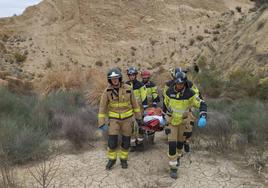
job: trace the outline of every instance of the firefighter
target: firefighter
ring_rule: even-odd
[[[180,68],[173,68],[169,70],[170,72],[170,77],[171,79],[165,83],[164,89],[163,91],[163,95],[165,98],[165,94],[168,89],[173,83],[177,72],[182,72],[182,69]]]
[[[129,81],[125,82],[132,87],[134,94],[141,108],[143,115],[144,110],[148,107],[147,96],[146,92],[146,88],[141,82],[137,80],[138,70],[134,67],[129,67],[127,70],[127,74],[129,78]],[[144,147],[143,141],[144,137],[144,130],[143,130],[140,125],[139,127],[137,122],[134,122],[133,127],[133,134],[131,140],[131,151],[137,151],[135,150],[142,151],[143,151]]]
[[[109,170],[113,167],[117,159],[117,154],[120,159],[122,168],[124,169],[128,167],[127,161],[130,144],[130,140],[132,131],[133,115],[135,115],[137,122],[141,122],[141,115],[140,108],[138,104],[134,95],[133,91],[130,86],[123,83],[122,80],[122,75],[119,69],[115,68],[108,71],[107,77],[109,85],[105,90],[102,95],[99,108],[98,120],[99,128],[100,130],[104,131],[108,130],[108,162],[105,169]],[[118,141],[121,134],[122,138],[121,147],[118,151]],[[107,118],[110,121],[107,125]]]
[[[145,70],[141,72],[142,82],[143,84],[146,88],[147,94],[148,106],[157,107],[159,102],[160,102],[160,99],[158,93],[158,89],[156,85],[150,80],[151,76],[151,73],[147,70]]]
[[[198,127],[205,127],[206,123],[207,111],[207,106],[205,102],[192,90],[188,87],[187,82],[186,74],[183,72],[177,72],[174,79],[173,83],[166,92],[164,102],[164,112],[169,116],[170,116],[169,120],[168,125],[165,130],[165,131],[168,136],[169,151],[168,152],[170,171],[170,177],[176,179],[177,177],[177,170],[180,163],[180,157],[182,156],[182,152],[183,146],[185,139],[184,133],[185,129],[185,123],[184,119],[186,119],[188,115],[189,109],[192,107],[199,108],[200,113],[200,117],[198,123]]]
[[[186,124],[184,135],[185,137],[184,146],[184,150],[186,153],[190,152],[190,145],[189,145],[192,134],[193,127],[195,123],[195,116],[194,116],[191,108],[189,109],[188,118],[184,120]],[[171,69],[170,71],[172,79],[166,83],[164,90],[164,94],[165,94],[169,87],[174,84],[174,81],[176,73],[181,72],[185,74],[186,78],[186,83],[189,88],[194,91],[194,93],[198,95],[200,99],[203,99],[201,94],[198,88],[193,83],[193,82],[188,79],[186,73],[189,71],[185,70],[183,70],[180,66],[179,68]]]

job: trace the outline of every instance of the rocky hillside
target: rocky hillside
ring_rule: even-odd
[[[54,68],[67,67],[74,65],[83,71],[93,67],[100,68],[104,70],[112,66],[119,66],[123,68],[133,65],[143,68],[147,68],[154,71],[165,70],[172,66],[179,66],[190,67],[194,62],[198,63],[201,56],[204,60],[202,66],[213,67],[224,71],[222,75],[226,75],[242,67],[249,70],[263,78],[267,77],[268,37],[268,27],[267,23],[268,9],[263,6],[255,7],[253,2],[248,0],[221,0],[213,1],[205,0],[201,2],[197,0],[150,0],[146,1],[140,0],[133,1],[127,0],[115,0],[111,1],[95,0],[88,1],[84,0],[45,0],[36,6],[28,7],[22,15],[10,18],[0,19],[0,62],[0,68],[4,75],[8,74],[15,78],[19,78],[28,81],[40,81],[48,71]],[[5,76],[1,76],[2,81],[6,80]]]
[[[221,40],[217,47],[212,61],[218,68],[222,70],[226,70],[226,74],[227,73],[234,70],[241,69],[251,70],[252,74],[257,75],[263,78],[268,76],[268,34],[268,10],[266,5],[256,11],[252,8],[250,13],[244,15],[237,20],[233,22],[226,24],[225,28],[228,32],[223,35]]]

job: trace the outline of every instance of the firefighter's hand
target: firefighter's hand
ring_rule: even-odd
[[[199,120],[198,123],[198,127],[200,128],[204,128],[206,125],[206,117],[202,115]]]
[[[100,130],[104,132],[108,131],[108,125],[104,124],[100,126],[99,129]]]
[[[139,127],[143,126],[142,125],[142,120],[138,119],[136,119],[136,121]]]
[[[167,123],[167,125],[170,121],[171,117],[171,115],[167,113],[168,114],[164,114],[163,117],[166,121]]]

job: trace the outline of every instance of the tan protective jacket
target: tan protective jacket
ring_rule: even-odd
[[[107,117],[110,119],[119,119],[121,120],[126,119],[131,117],[135,114],[136,119],[141,119],[141,113],[140,108],[137,102],[132,89],[130,86],[122,83],[121,87],[118,89],[116,89],[111,86],[107,87],[102,95],[99,108],[98,121],[98,125],[100,126],[104,124]]]

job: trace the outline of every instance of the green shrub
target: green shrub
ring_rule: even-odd
[[[34,96],[27,96],[17,95],[11,92],[4,88],[0,87],[0,119],[2,115],[4,117],[8,115],[11,116],[19,116],[23,118],[24,119],[29,119],[32,109],[35,104],[37,100],[38,99]]]
[[[222,151],[230,149],[245,149],[249,147],[249,145],[253,146],[258,149],[263,150],[266,146],[263,144],[268,142],[268,131],[266,126],[268,121],[268,103],[262,102],[257,99],[251,98],[244,98],[240,100],[220,99],[207,100],[209,108],[208,117],[208,123],[207,127],[203,130],[196,129],[196,136],[205,138],[209,147],[214,150]]]
[[[253,96],[256,94],[259,78],[256,76],[251,75],[249,71],[240,69],[233,72],[229,75],[229,79],[228,88],[230,90],[234,90],[237,92],[244,92],[245,94],[245,96]]]
[[[33,159],[40,158],[42,154],[47,153],[48,149],[48,140],[46,134],[40,129],[29,126],[24,123],[21,118],[17,119],[14,117],[11,118],[1,119],[0,124],[0,139],[2,146],[3,152],[7,154],[8,159],[13,163],[24,163],[28,161]]]
[[[198,83],[201,90],[201,93],[204,95],[212,97],[217,97],[224,91],[225,83],[225,82],[219,79],[218,80],[218,76],[216,73],[206,69],[204,69],[201,73],[197,75],[197,83]]]
[[[260,80],[258,86],[257,95],[260,99],[267,100],[268,98],[268,77],[265,78]]]
[[[268,140],[268,132],[265,124],[267,124],[268,120],[268,104],[252,99],[243,99],[245,100],[238,101],[231,106],[230,111],[231,116],[234,122],[237,126],[240,132],[241,132],[247,136],[248,138],[249,143],[257,145],[261,145],[266,141]]]
[[[0,87],[0,142],[4,153],[8,158],[12,164],[23,163],[40,158],[49,151],[49,146],[48,142],[49,138],[54,138],[59,135],[70,140],[77,148],[79,148],[88,141],[94,139],[95,128],[97,117],[95,110],[89,108],[85,108],[85,99],[77,92],[60,92],[54,93],[39,99],[35,96],[23,96],[12,93],[6,89]]]

